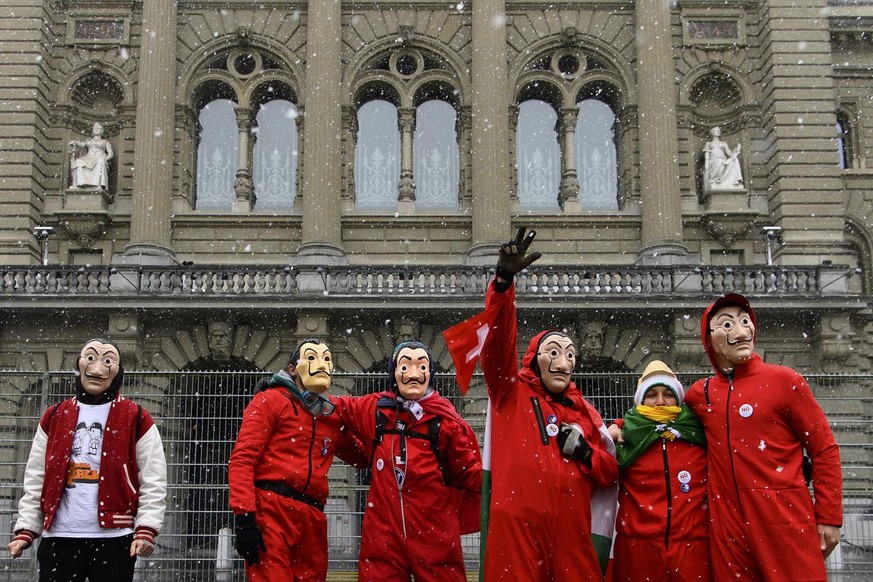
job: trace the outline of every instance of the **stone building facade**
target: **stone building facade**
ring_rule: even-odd
[[[698,318],[703,307],[724,290],[748,293],[761,319],[759,347],[767,359],[811,372],[871,372],[873,231],[873,5],[866,1],[824,0],[705,1],[415,0],[225,0],[7,0],[0,10],[2,95],[0,110],[0,368],[69,370],[84,338],[105,334],[123,343],[129,368],[176,371],[232,361],[247,369],[276,370],[300,337],[326,337],[343,371],[380,371],[393,343],[418,337],[434,346],[443,370],[452,368],[439,332],[480,309],[497,246],[522,225],[535,229],[542,258],[519,281],[522,338],[548,325],[565,328],[584,345],[586,370],[639,371],[655,356],[688,373],[709,369],[699,343]],[[107,187],[72,187],[70,141],[85,139],[97,121],[114,150]],[[721,191],[703,183],[703,152],[715,125],[732,148],[739,144],[743,186]],[[210,349],[210,336],[220,327],[225,335],[220,352]],[[833,405],[832,414],[870,414]]]

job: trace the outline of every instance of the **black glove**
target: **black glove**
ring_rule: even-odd
[[[235,515],[235,547],[239,555],[244,558],[249,566],[260,563],[259,550],[265,553],[266,549],[263,539],[262,533],[257,523],[254,513],[246,513],[244,514]]]
[[[569,457],[580,461],[590,468],[593,451],[591,447],[585,439],[581,431],[573,425],[562,423],[561,428],[557,436],[557,441],[562,453]]]
[[[501,245],[498,255],[497,266],[497,275],[505,279],[511,279],[517,273],[528,267],[528,266],[541,257],[541,253],[535,251],[529,255],[526,253],[528,248],[536,236],[536,232],[532,230],[525,236],[526,227],[519,227],[517,234],[515,239]]]

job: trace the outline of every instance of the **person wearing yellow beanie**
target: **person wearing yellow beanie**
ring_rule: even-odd
[[[708,510],[706,492],[707,469],[704,430],[696,417],[684,404],[685,388],[667,364],[656,359],[648,364],[638,382],[634,398],[634,405],[617,424],[622,425],[622,436],[616,453],[621,473],[613,573],[613,582],[642,582],[648,580],[673,580],[680,571],[681,579],[708,582],[711,578],[708,537]]]

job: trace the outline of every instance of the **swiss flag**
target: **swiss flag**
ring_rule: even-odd
[[[463,396],[467,393],[471,379],[476,367],[477,360],[481,353],[488,335],[502,305],[497,303],[477,315],[442,332],[455,366],[457,382]]]

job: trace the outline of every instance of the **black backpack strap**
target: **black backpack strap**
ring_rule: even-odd
[[[372,465],[377,447],[382,441],[386,430],[385,428],[389,419],[382,411],[377,408],[375,411],[376,421],[375,432],[372,444],[372,456],[370,460],[370,465]]]
[[[443,478],[443,483],[448,486],[450,482],[447,465],[445,458],[441,453],[439,445],[439,436],[441,420],[437,416],[428,421],[428,439],[436,459]]]

